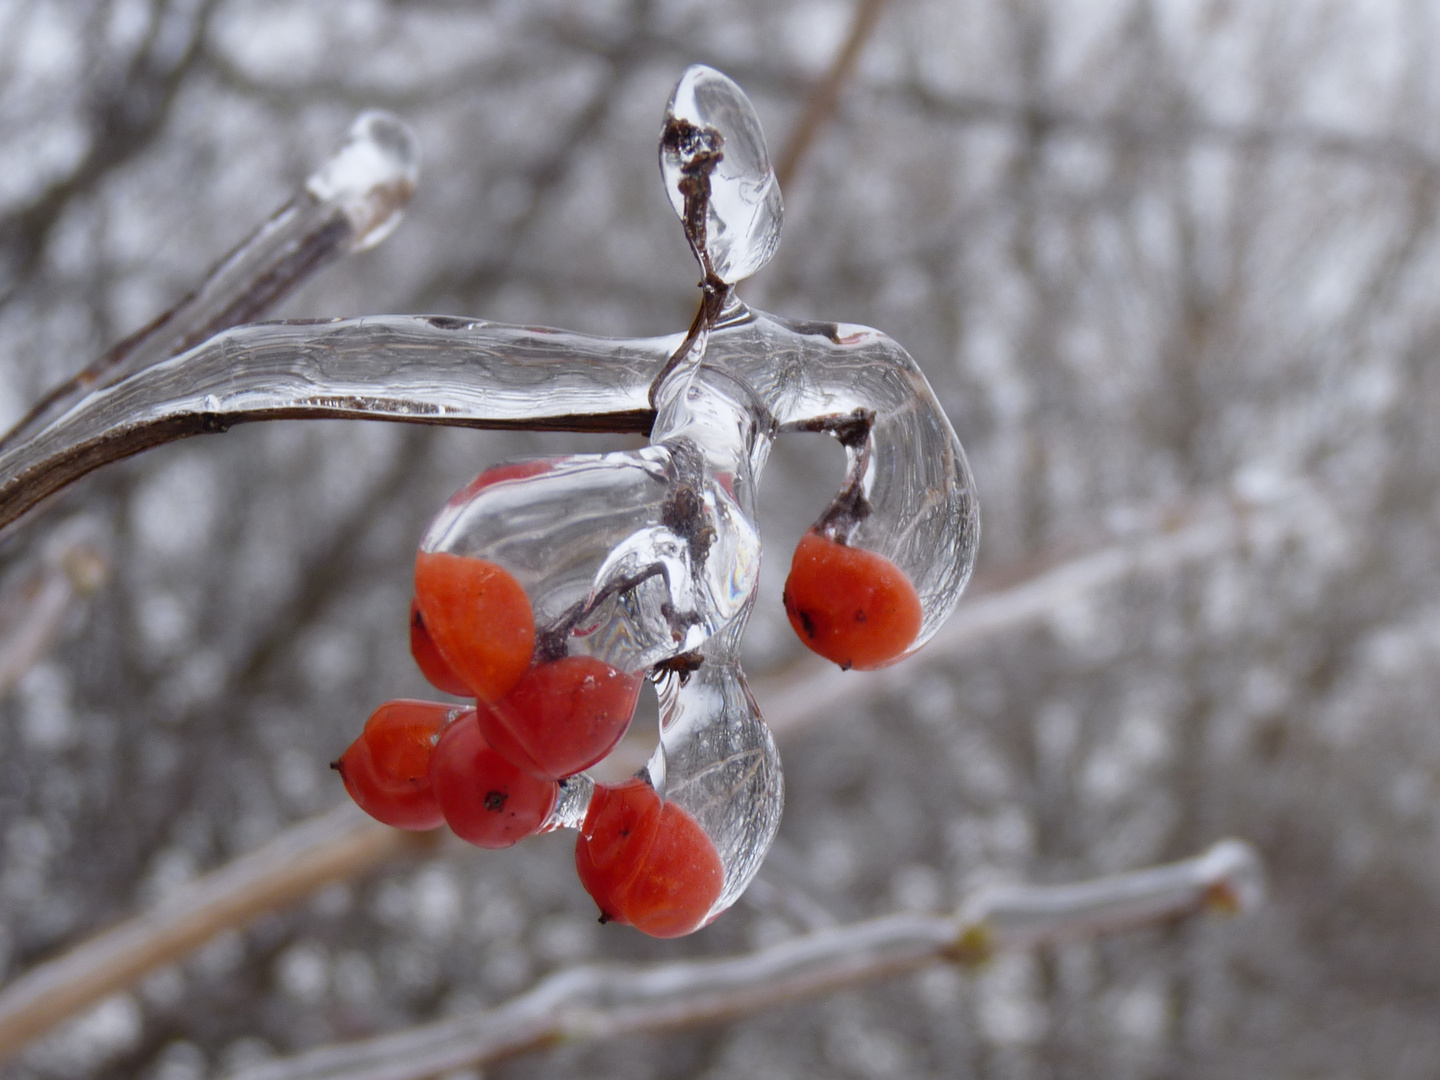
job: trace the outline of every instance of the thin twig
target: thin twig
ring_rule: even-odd
[[[293,902],[329,883],[347,879],[383,861],[433,843],[432,837],[382,827],[347,803],[284,832],[259,849],[191,883],[179,887],[146,912],[107,931],[23,975],[0,992],[0,1060],[42,1032],[154,968],[175,960],[224,930],[243,925],[263,913]]]
[[[877,25],[885,0],[857,0],[853,17],[845,40],[825,73],[810,92],[799,118],[779,156],[774,172],[782,191],[787,189],[798,174],[819,133],[832,119],[836,112],[843,87],[850,77],[865,46]]]
[[[545,979],[528,992],[497,1007],[357,1043],[327,1046],[241,1072],[232,1080],[417,1080],[458,1068],[479,1066],[550,1045],[607,1039],[723,1021],[943,962],[979,963],[1000,951],[1031,948],[1194,915],[1207,910],[1247,911],[1260,902],[1263,892],[1259,859],[1245,843],[1227,839],[1198,857],[1172,864],[1072,885],[990,887],[972,896],[957,912],[948,916],[894,915],[804,935],[752,954],[718,960],[678,962],[648,966],[595,965],[565,969]]]
[[[109,562],[82,521],[80,528],[66,531],[51,539],[40,559],[0,595],[0,700],[9,694],[24,675],[53,646],[72,607],[106,583],[110,573]]]

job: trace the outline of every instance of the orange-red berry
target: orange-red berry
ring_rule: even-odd
[[[458,718],[441,736],[430,765],[429,779],[444,820],[458,837],[483,848],[505,848],[537,832],[549,816],[558,794],[557,782],[539,780],[519,770],[491,748],[482,735],[477,715],[488,710],[482,705]]]
[[[438,689],[450,694],[463,697],[470,697],[474,694],[466,682],[456,675],[435,645],[426,627],[417,600],[412,598],[410,613],[410,646],[413,658],[427,680]]]
[[[454,506],[467,502],[481,491],[500,482],[527,478],[550,471],[553,467],[553,461],[542,458],[496,465],[486,470],[467,483],[448,500],[448,504]]]
[[[603,759],[625,733],[636,706],[643,675],[621,672],[600,660],[585,656],[572,656],[539,663],[525,672],[508,695],[480,715],[481,728],[492,747],[520,768],[540,778],[554,780],[573,775]]]
[[[724,869],[712,842],[691,816],[673,802],[662,802],[652,787],[638,777],[614,787],[597,783],[576,849],[576,868],[582,884],[599,906],[606,920],[633,926],[651,936],[667,938],[683,936],[703,926],[723,887]]]
[[[441,731],[457,710],[455,706],[423,701],[399,700],[385,703],[370,716],[362,733],[335,763],[348,793],[360,808],[383,823],[402,829],[421,830],[437,828],[444,820],[430,783],[429,772],[432,755]]]
[[[534,646],[535,626],[530,602],[521,584],[506,570],[494,562],[442,552],[419,552],[416,562],[416,598],[425,629],[446,665],[482,702],[493,703],[506,695],[529,666]]]
[[[808,648],[845,668],[869,669],[882,666],[904,654],[917,637],[922,623],[922,609],[916,590],[906,575],[893,563],[879,554],[844,545],[813,531],[806,534],[797,545],[784,593],[784,605],[792,626]]]

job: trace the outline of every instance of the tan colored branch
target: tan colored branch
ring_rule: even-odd
[[[648,966],[593,965],[558,971],[528,992],[497,1007],[357,1043],[324,1047],[241,1072],[233,1080],[416,1080],[462,1067],[482,1065],[554,1044],[593,1041],[727,1020],[947,961],[975,964],[999,951],[1021,949],[1194,915],[1211,908],[1236,913],[1260,903],[1263,891],[1259,861],[1247,844],[1227,839],[1200,856],[1182,862],[1072,885],[993,887],[981,890],[953,915],[894,915],[808,934],[752,954],[719,960],[677,962]]]
[[[53,647],[73,606],[102,586],[109,577],[110,568],[94,537],[89,535],[82,521],[81,527],[53,537],[38,562],[0,594],[0,698],[7,696],[26,673]]]
[[[780,155],[775,169],[776,177],[782,191],[789,187],[801,168],[820,131],[830,122],[837,110],[841,91],[851,75],[865,46],[877,25],[885,0],[857,0],[851,24],[845,40],[825,73],[807,98],[800,117]]]
[[[433,842],[429,838],[380,826],[348,803],[286,831],[257,850],[200,879],[180,887],[144,913],[82,943],[53,960],[36,967],[0,991],[0,1059],[24,1043],[156,967],[177,959],[224,930],[246,924],[258,915],[296,901],[324,885],[349,878],[389,858]]]

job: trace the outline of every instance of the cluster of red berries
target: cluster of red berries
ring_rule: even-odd
[[[505,848],[548,827],[563,781],[603,759],[622,737],[633,715],[643,674],[622,672],[591,656],[537,657],[534,613],[525,589],[505,567],[482,559],[423,549],[417,556],[410,636],[412,655],[429,682],[449,694],[476,699],[474,708],[408,699],[384,704],[370,717],[362,734],[335,764],[353,801],[373,817],[395,827],[419,830],[448,825],[458,837],[484,848]],[[662,938],[684,935],[705,924],[724,884],[724,866],[707,834],[681,806],[661,799],[643,775],[618,785],[595,784],[577,844],[576,865],[580,879],[604,917]],[[846,668],[878,667],[903,654],[921,629],[921,605],[907,577],[887,559],[812,531],[799,543],[786,588],[785,605],[793,627],[811,649]],[[532,476],[550,467],[542,461],[495,467],[471,482],[455,499],[467,499],[491,484]]]
[[[504,848],[545,829],[559,796],[561,782],[603,759],[623,736],[633,716],[643,674],[622,672],[591,656],[537,657],[534,616],[526,591],[507,569],[489,560],[422,550],[417,557],[410,637],[412,654],[427,680],[445,692],[476,699],[474,708],[421,701],[393,701],[381,706],[335,765],[355,803],[376,819],[396,827],[420,830],[448,825],[458,837],[484,848]],[[615,786],[596,783],[575,851],[579,876],[606,918],[660,937],[680,936],[703,925],[721,891],[724,875],[720,858],[700,826],[676,804],[663,802],[649,784],[637,778]],[[496,467],[480,476],[455,497],[463,501],[490,484],[531,476],[549,467],[544,461]]]

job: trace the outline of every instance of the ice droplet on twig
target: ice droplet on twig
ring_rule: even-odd
[[[734,81],[713,68],[696,64],[685,71],[668,102],[660,145],[660,163],[669,201],[686,226],[687,236],[705,272],[730,285],[755,273],[771,259],[779,243],[783,213],[781,193],[771,165],[759,118],[747,96]]]
[[[418,181],[420,161],[419,143],[409,127],[390,113],[372,110],[362,113],[352,125],[341,148],[305,182],[308,192],[319,201],[336,207],[346,214],[354,231],[353,250],[365,250],[383,241],[397,226]]]

